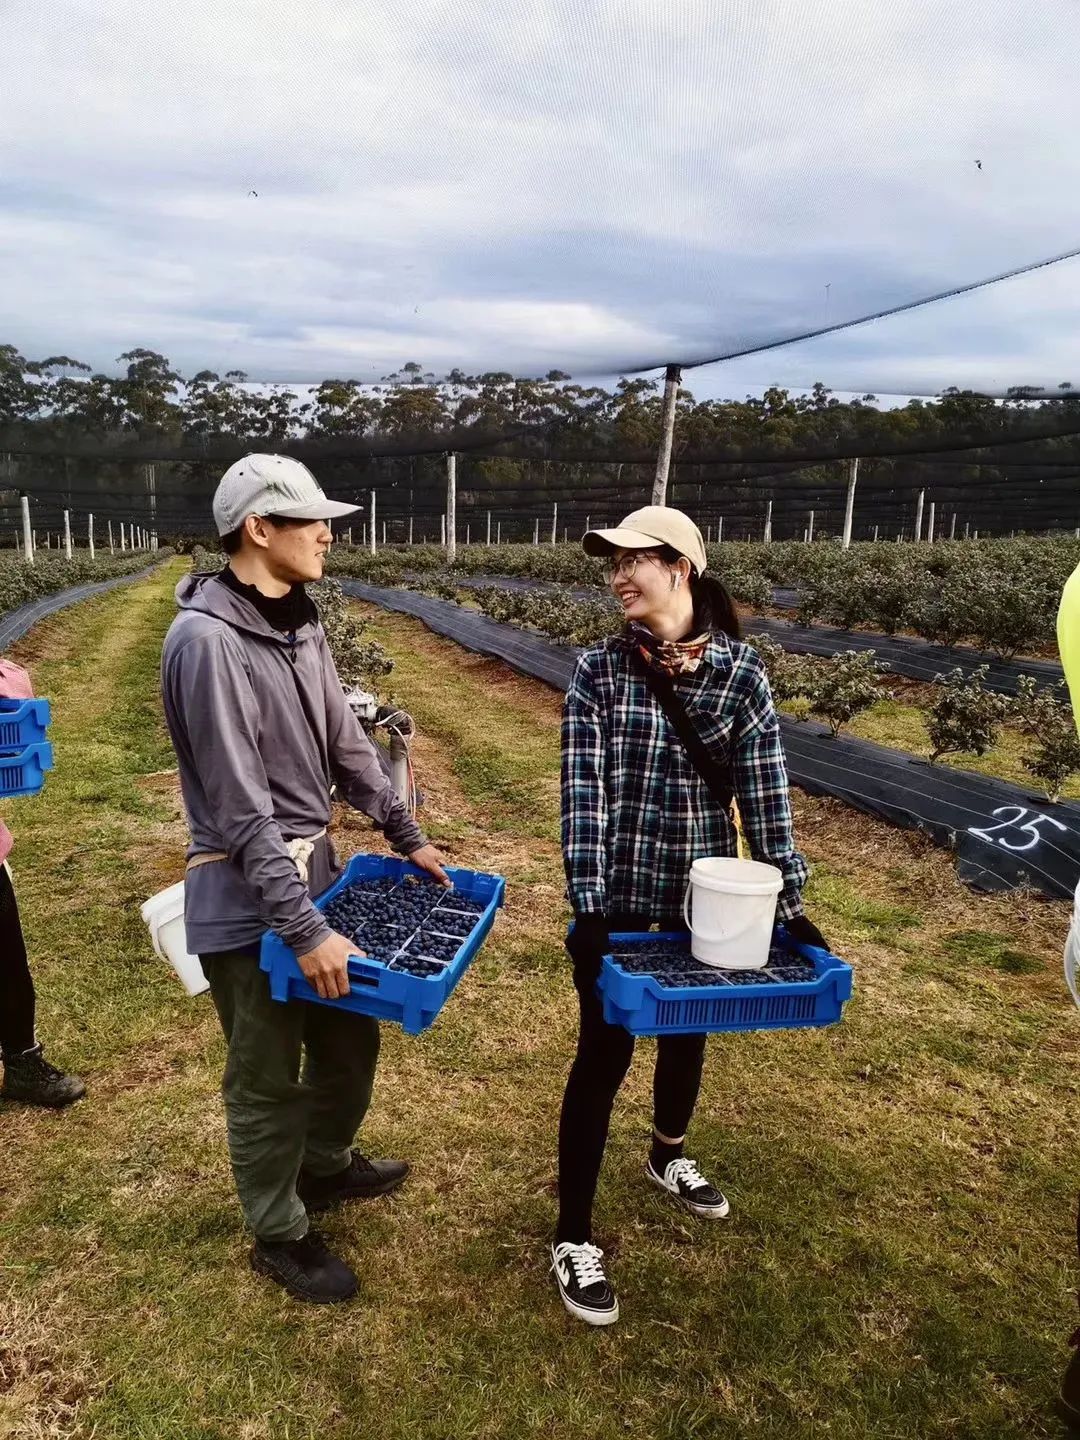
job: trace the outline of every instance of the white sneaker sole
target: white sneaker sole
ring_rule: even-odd
[[[600,1311],[586,1308],[578,1305],[567,1296],[560,1285],[559,1292],[564,1305],[569,1314],[591,1326],[600,1327],[611,1325],[619,1320],[619,1309],[617,1300],[612,1310]]]
[[[717,1220],[729,1217],[730,1206],[726,1196],[720,1206],[696,1205],[677,1192],[670,1189],[661,1176],[657,1174],[647,1161],[645,1172],[648,1179],[666,1195],[698,1217]]]

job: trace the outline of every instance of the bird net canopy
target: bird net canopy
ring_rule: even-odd
[[[180,524],[201,510],[221,466],[250,448],[287,448],[310,459],[336,494],[375,488],[435,493],[442,451],[462,450],[476,500],[529,504],[540,492],[588,507],[637,484],[656,445],[659,368],[684,367],[675,470],[722,503],[721,485],[830,490],[843,476],[821,468],[859,454],[897,494],[931,484],[1037,486],[1060,524],[1069,523],[1080,409],[1072,399],[1080,324],[1080,89],[1074,81],[1080,13],[1073,0],[1049,0],[1037,9],[997,0],[926,0],[860,9],[829,0],[810,11],[765,0],[547,0],[506,8],[475,0],[286,5],[267,0],[163,9],[126,0],[60,0],[42,11],[20,6],[4,18],[0,241],[5,281],[0,380],[0,484],[48,506],[122,510]],[[954,398],[891,411],[829,392]]]

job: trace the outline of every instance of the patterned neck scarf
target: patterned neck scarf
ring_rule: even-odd
[[[647,627],[632,620],[628,627],[631,644],[648,664],[657,671],[672,678],[678,675],[694,673],[699,667],[710,639],[710,633],[706,632],[694,638],[677,641],[668,641],[657,638]]]

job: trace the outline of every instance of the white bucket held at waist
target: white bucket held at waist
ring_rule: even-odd
[[[683,907],[683,915],[691,935],[691,953],[701,963],[719,968],[738,969],[762,968],[767,964],[775,920],[777,900],[783,885],[782,873],[778,868],[761,862],[725,857],[708,857],[693,861]]]
[[[170,963],[189,995],[194,996],[209,990],[209,985],[197,956],[187,953],[184,918],[184,882],[180,881],[146,900],[141,908],[142,917],[149,929],[154,949],[160,957]]]

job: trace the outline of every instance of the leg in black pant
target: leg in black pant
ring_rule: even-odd
[[[602,1005],[595,993],[595,976],[576,966],[575,975],[581,1014],[578,1047],[565,1090],[559,1127],[559,1179],[560,1211],[556,1240],[584,1244],[591,1240],[591,1213],[614,1100],[629,1067],[634,1047],[633,1037],[622,1027],[609,1025],[603,1018]]]
[[[0,864],[0,1053],[3,1059],[4,1075],[0,1096],[6,1099],[58,1109],[82,1097],[86,1088],[79,1077],[66,1075],[45,1060],[35,1039],[35,994],[13,884],[7,867]]]
[[[31,1049],[35,1043],[35,994],[13,885],[7,867],[0,864],[0,1051],[12,1055]]]

